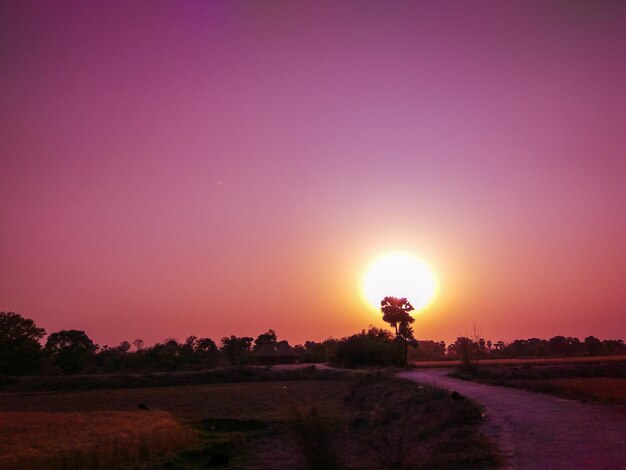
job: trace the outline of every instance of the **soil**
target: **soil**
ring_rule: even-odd
[[[469,382],[447,377],[449,369],[426,369],[398,373],[400,377],[458,392],[462,395],[479,403],[484,407],[487,419],[481,430],[497,441],[507,461],[509,468],[529,470],[534,469],[595,469],[626,469],[626,421],[623,414],[604,406],[587,404],[527,391]]]

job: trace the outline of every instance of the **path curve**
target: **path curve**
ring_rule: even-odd
[[[496,440],[509,463],[509,468],[529,470],[536,469],[564,470],[581,469],[605,470],[626,469],[626,420],[622,415],[607,407],[587,404],[523,390],[488,385],[454,379],[446,376],[450,369],[429,369],[400,372],[398,376],[426,384],[457,391],[484,406],[487,417],[483,432]]]

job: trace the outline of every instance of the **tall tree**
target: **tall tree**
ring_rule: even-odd
[[[232,365],[242,365],[247,363],[253,338],[249,337],[238,337],[231,335],[232,336],[222,338],[221,343],[221,350]]]
[[[61,331],[53,333],[48,337],[45,347],[45,349],[51,356],[55,365],[65,372],[70,373],[74,373],[82,371],[85,365],[95,352],[97,347],[84,331],[78,330],[61,330]]]
[[[183,361],[187,364],[201,364],[210,367],[217,365],[218,355],[218,349],[215,343],[210,338],[198,338],[195,336],[190,336],[180,348]]]
[[[218,350],[217,346],[214,341],[209,338],[199,338],[196,342],[195,346],[194,351],[198,361],[203,364],[210,367],[216,367],[218,360]]]
[[[388,323],[394,328],[397,341],[401,350],[401,365],[406,366],[408,357],[408,345],[417,347],[417,342],[414,337],[411,325],[415,320],[410,314],[414,309],[410,302],[406,298],[386,297],[381,302],[381,310],[383,314],[383,320]]]
[[[253,349],[256,351],[262,346],[266,344],[277,344],[278,342],[276,333],[273,329],[269,329],[268,331],[259,335],[255,340]]]
[[[37,327],[33,320],[25,318],[14,312],[0,312],[0,374],[16,375],[29,374],[37,370],[41,356],[42,350],[39,340],[45,335],[45,329]]]

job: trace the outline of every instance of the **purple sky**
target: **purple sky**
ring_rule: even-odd
[[[626,338],[626,4],[617,1],[509,2],[54,2],[4,1],[0,7],[0,309],[20,312],[51,332],[63,328],[84,329],[100,345],[140,337],[150,343],[168,337],[254,335],[271,328],[292,342],[350,334],[371,323],[382,325],[379,316],[363,302],[358,283],[369,260],[387,251],[406,250],[427,259],[441,280],[439,299],[416,320],[417,337],[449,340],[472,331],[473,323],[491,340],[558,334]]]

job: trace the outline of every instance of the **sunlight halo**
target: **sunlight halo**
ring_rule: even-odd
[[[422,310],[428,306],[437,295],[437,278],[434,272],[426,262],[409,253],[402,252],[386,253],[373,260],[367,268],[362,279],[362,293],[369,304],[379,310],[381,301],[385,296],[406,297],[414,307],[416,311]]]

